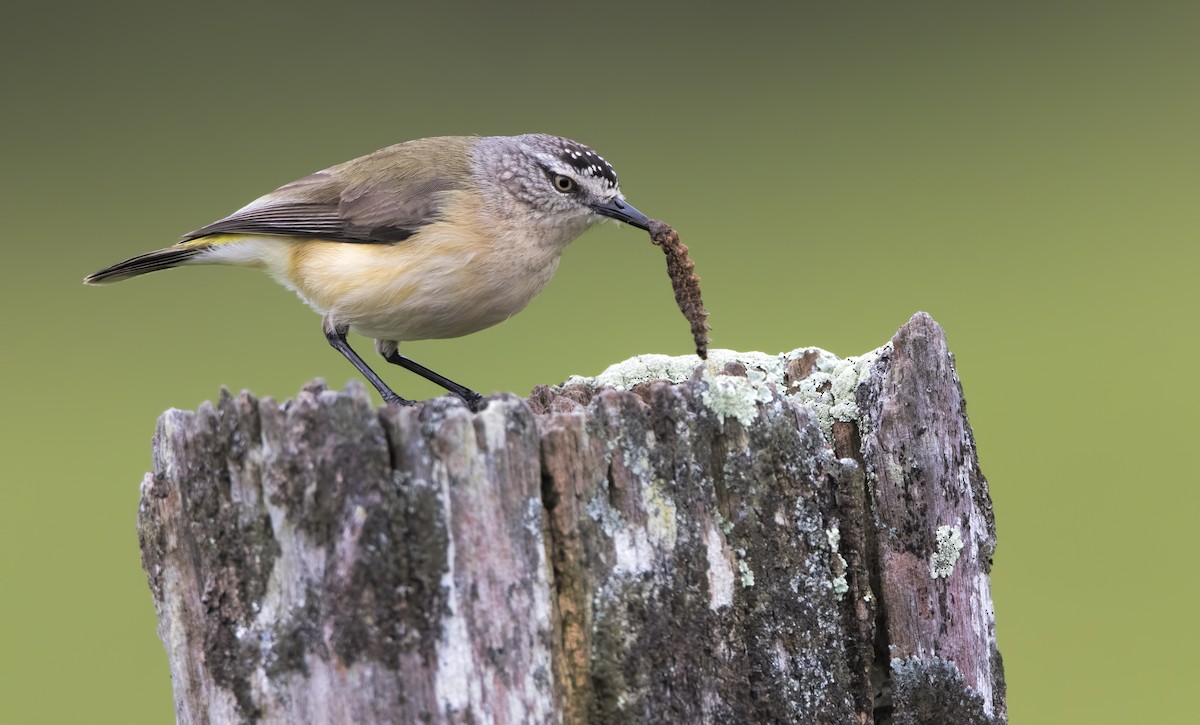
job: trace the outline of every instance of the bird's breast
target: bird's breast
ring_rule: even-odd
[[[495,325],[523,309],[544,287],[557,268],[564,244],[548,244],[540,238],[523,238],[517,233],[501,228],[486,230],[474,225],[439,223],[428,225],[411,238],[394,244],[351,244],[336,242],[309,241],[297,243],[292,251],[286,276],[291,286],[320,313],[330,314],[363,335],[398,341],[462,336]]]

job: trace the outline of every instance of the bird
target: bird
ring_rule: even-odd
[[[495,325],[524,309],[554,275],[565,247],[596,222],[613,219],[647,231],[650,219],[624,199],[614,167],[590,147],[562,136],[537,133],[512,136],[441,136],[405,141],[330,167],[281,186],[223,218],[184,235],[175,245],[128,258],[85,277],[85,285],[110,283],[169,268],[194,265],[226,265],[261,268],[322,315],[322,329],[328,343],[349,360],[389,404],[408,405],[416,402],[396,394],[347,342],[349,331],[373,338],[383,360],[402,367],[448,390],[477,412],[487,403],[482,395],[400,354],[401,342],[461,337]]]

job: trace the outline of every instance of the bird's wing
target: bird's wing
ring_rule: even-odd
[[[469,144],[473,139],[448,137],[399,144],[307,176],[277,189],[231,215],[187,234],[181,243],[216,234],[262,234],[306,237],[338,242],[383,244],[406,240],[422,227],[438,219],[440,208],[449,193],[464,188],[470,177]]]

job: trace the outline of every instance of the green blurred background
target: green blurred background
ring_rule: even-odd
[[[1195,715],[1189,692],[1196,677],[1194,518],[1199,500],[1195,470],[1174,460],[1195,445],[1198,252],[1200,5],[1193,3],[812,3],[767,10],[740,3],[653,8],[615,3],[398,7],[395,3],[183,5],[121,2],[105,4],[6,3],[1,41],[4,253],[0,289],[7,322],[0,362],[6,393],[0,421],[0,723],[171,721],[171,684],[137,550],[135,507],[156,417],[166,407],[194,408],[224,385],[285,399],[315,375],[339,387],[357,373],[323,341],[317,316],[258,272],[217,268],[177,270],[106,288],[83,288],[80,278],[106,264],[167,243],[295,177],[400,140],[439,134],[551,131],[589,142],[616,165],[631,202],[680,229],[702,273],[716,347],[775,352],[813,344],[847,356],[876,348],[916,310],[928,310],[949,332],[993,495],[1000,539],[992,580],[1013,723],[1181,722]],[[645,352],[687,353],[691,343],[656,250],[636,231],[607,224],[572,245],[551,285],[521,316],[467,339],[408,344],[412,357],[482,391],[529,389]],[[405,395],[439,392],[390,366],[383,374]]]

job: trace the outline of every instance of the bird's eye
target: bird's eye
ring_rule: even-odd
[[[568,193],[574,191],[576,188],[576,182],[569,177],[562,175],[554,175],[552,182],[557,191],[564,193]]]

